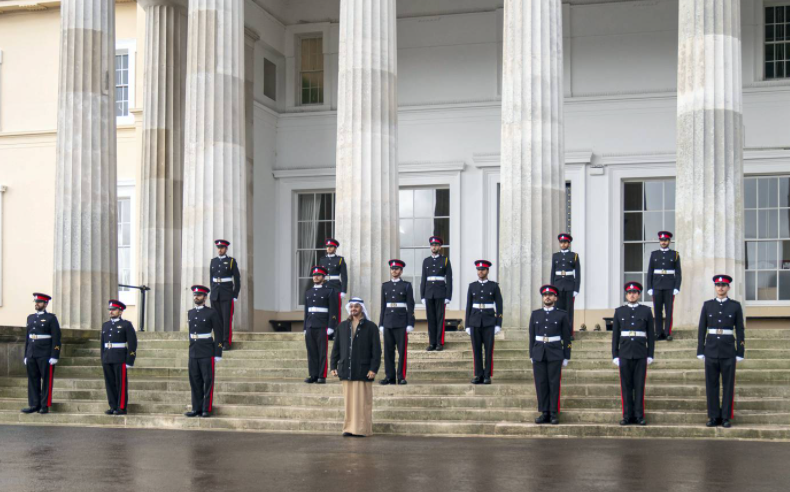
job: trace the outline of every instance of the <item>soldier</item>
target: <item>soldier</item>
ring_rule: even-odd
[[[189,345],[189,357],[188,366],[191,395],[192,409],[184,414],[189,418],[199,416],[209,418],[213,409],[213,396],[216,362],[221,361],[223,346],[221,338],[223,332],[222,321],[219,314],[215,309],[205,306],[205,300],[210,291],[208,287],[200,285],[191,286],[195,307],[188,312]]]
[[[441,254],[443,242],[442,238],[434,236],[429,239],[431,255],[423,260],[421,283],[420,289],[422,302],[426,309],[426,315],[428,323],[429,341],[428,351],[443,351],[445,328],[445,320],[446,306],[452,300],[452,268],[449,258]]]
[[[727,297],[732,279],[729,275],[715,275],[713,279],[717,297],[704,303],[699,320],[697,357],[705,362],[705,372],[708,418],[707,427],[721,426],[727,428],[731,427],[730,420],[734,418],[734,392],[736,363],[744,360],[745,347],[744,332],[744,318],[741,304]],[[720,377],[722,381],[722,394],[721,404],[719,399]]]
[[[581,268],[578,253],[571,252],[569,248],[573,239],[571,235],[567,233],[563,233],[558,236],[560,251],[553,254],[551,274],[550,277],[553,283],[558,289],[559,293],[556,307],[567,312],[571,329],[571,335],[573,338],[574,330],[574,306],[575,298],[578,294],[580,290],[581,278]]]
[[[491,378],[493,374],[493,356],[495,335],[501,331],[501,325],[503,314],[503,300],[498,283],[487,279],[492,262],[485,260],[477,260],[475,264],[479,281],[471,282],[468,288],[466,308],[466,332],[471,336],[471,340],[474,359],[474,378],[470,383],[475,384],[491,384]]]
[[[543,302],[543,307],[532,312],[529,324],[529,348],[530,360],[533,365],[533,370],[538,400],[538,404],[541,415],[534,420],[536,424],[550,423],[555,425],[559,423],[561,369],[568,364],[571,354],[571,332],[568,318],[565,312],[555,308],[559,290],[554,285],[545,285],[540,288]]]
[[[671,232],[661,230],[658,234],[660,249],[652,252],[649,260],[647,272],[647,284],[648,294],[653,297],[655,315],[656,339],[672,341],[673,308],[674,298],[680,291],[682,276],[679,254],[669,248],[670,241],[673,236]]]
[[[338,319],[341,319],[340,311],[342,304],[342,300],[346,295],[348,283],[347,263],[343,257],[336,254],[336,250],[340,245],[339,241],[333,238],[327,238],[325,242],[326,248],[326,255],[319,260],[319,266],[323,267],[327,272],[326,281],[326,285],[334,290],[339,295],[338,300]]]
[[[52,403],[52,396],[55,366],[59,360],[61,341],[61,332],[58,320],[56,316],[45,311],[52,296],[40,293],[33,293],[35,312],[27,317],[27,336],[25,342],[25,356],[23,360],[26,367],[28,378],[28,406],[20,411],[27,414],[36,412],[47,414]]]
[[[402,260],[393,259],[389,261],[391,280],[382,284],[381,299],[381,309],[379,329],[384,338],[385,366],[386,377],[379,382],[383,385],[398,383],[402,385],[408,384],[406,379],[408,340],[408,333],[413,332],[415,320],[414,309],[414,295],[411,283],[400,278],[406,265]],[[396,378],[394,356],[396,346],[399,354]]]
[[[222,321],[222,331],[214,333],[220,343],[222,341],[224,350],[230,350],[232,346],[232,341],[234,306],[240,291],[240,274],[237,261],[226,254],[230,242],[223,239],[217,239],[215,243],[217,250],[218,256],[212,259],[210,267],[211,281],[211,291],[210,295],[211,307],[217,311]]]
[[[108,415],[127,415],[128,399],[128,384],[127,369],[132,368],[136,357],[137,343],[136,332],[131,322],[121,318],[122,312],[126,309],[126,305],[121,301],[113,299],[109,301],[109,309],[110,320],[103,323],[101,330],[100,341],[101,359],[105,382],[105,387],[110,408],[104,413]]]
[[[313,287],[305,291],[304,312],[304,330],[308,361],[309,376],[303,382],[310,384],[315,383],[322,384],[326,383],[327,369],[328,337],[333,334],[338,322],[339,309],[337,304],[340,296],[330,287],[323,285],[328,270],[320,266],[314,266],[312,270]]]
[[[647,368],[654,361],[654,323],[652,311],[648,306],[640,305],[639,300],[643,287],[639,282],[627,282],[624,287],[627,303],[623,306],[616,309],[613,317],[612,348],[613,363],[619,367],[621,385],[623,417],[619,424],[623,426],[636,423],[643,426],[647,424],[644,411],[644,396]]]

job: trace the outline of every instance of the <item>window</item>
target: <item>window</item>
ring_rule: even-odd
[[[566,182],[566,219],[565,230],[562,232],[566,232],[572,235],[571,206],[572,201],[571,188],[571,182]]]
[[[131,198],[125,197],[119,197],[117,206],[118,214],[118,266],[119,284],[131,285],[132,276],[131,235]],[[126,288],[119,288],[119,292],[130,291]]]
[[[324,65],[323,40],[321,37],[301,38],[300,63],[301,97],[300,100],[302,105],[317,104],[323,104],[324,100]]]
[[[746,254],[746,300],[767,301],[790,300],[790,176],[780,177],[758,177],[746,178],[744,182],[744,194]]]
[[[777,6],[770,6],[765,8],[765,79],[771,79],[790,78],[790,5],[779,5]]]
[[[645,288],[642,299],[649,302],[653,300],[647,293],[645,273],[649,260],[651,252],[659,248],[657,235],[659,231],[666,230],[674,233],[675,225],[675,179],[631,182],[624,182],[623,225],[623,270],[624,274],[623,283],[634,281],[640,282]]]
[[[412,282],[416,303],[420,304],[419,291],[423,259],[430,255],[429,239],[432,235],[442,237],[445,243],[443,247],[443,255],[450,256],[450,189],[435,189],[417,188],[415,189],[401,189],[399,195],[400,259],[407,263],[403,275],[404,280]]]
[[[265,96],[274,101],[276,101],[276,64],[268,59],[264,58],[264,84],[263,91]]]
[[[297,294],[298,304],[302,305],[304,297],[303,292],[308,288],[312,281],[310,274],[311,269],[325,254],[325,238],[334,237],[335,217],[335,192],[312,192],[297,194],[297,258],[296,262]]]
[[[128,50],[117,50],[115,60],[115,76],[116,98],[116,117],[124,117],[129,116],[129,54]]]

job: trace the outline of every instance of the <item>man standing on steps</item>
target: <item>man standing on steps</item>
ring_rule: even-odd
[[[128,381],[127,370],[133,367],[136,358],[137,344],[136,332],[131,322],[121,318],[122,312],[126,309],[126,305],[121,301],[113,299],[109,301],[108,307],[110,320],[103,323],[101,330],[100,341],[101,359],[109,408],[104,414],[111,415],[127,415],[128,399]]]
[[[327,238],[325,241],[326,251],[326,255],[319,260],[319,266],[323,267],[327,272],[326,281],[326,285],[332,288],[338,296],[338,321],[342,318],[340,311],[342,304],[342,299],[346,297],[348,282],[347,263],[343,257],[336,254],[336,250],[340,245],[339,241],[333,238]],[[333,334],[330,339],[335,338]]]
[[[669,249],[672,233],[668,231],[661,231],[658,233],[660,249],[652,252],[650,258],[646,275],[648,294],[653,297],[655,315],[656,335],[657,340],[672,340],[673,310],[674,298],[680,291],[682,279],[681,264],[679,255],[676,251]]]
[[[713,277],[717,297],[705,302],[702,308],[698,330],[698,339],[697,358],[704,360],[708,418],[707,427],[721,426],[727,428],[731,427],[731,421],[734,417],[734,397],[735,375],[737,362],[744,360],[745,347],[744,320],[742,307],[740,303],[727,297],[733,277],[721,274]],[[720,402],[719,398],[720,378],[723,395]]]
[[[381,299],[381,308],[379,329],[384,338],[385,366],[386,377],[379,382],[383,385],[392,384],[408,384],[406,379],[408,340],[408,333],[413,332],[415,322],[414,307],[415,306],[413,289],[411,283],[401,279],[402,272],[406,265],[402,260],[392,258],[389,262],[391,276],[391,280],[382,284]],[[399,354],[396,374],[394,358],[396,346]]]
[[[20,411],[27,414],[36,412],[47,414],[52,403],[52,396],[55,366],[58,362],[61,349],[61,332],[58,320],[56,316],[45,311],[52,296],[40,293],[33,293],[35,313],[28,316],[24,361],[28,377],[28,406]]]
[[[653,363],[655,339],[653,316],[650,308],[638,303],[643,287],[639,282],[627,282],[624,287],[627,303],[616,309],[613,317],[612,348],[613,363],[619,367],[621,385],[623,417],[619,424],[624,426],[635,423],[646,426],[644,400],[647,366]]]
[[[474,378],[470,383],[475,384],[491,384],[491,378],[493,374],[493,363],[494,341],[495,335],[500,332],[503,315],[503,300],[498,283],[487,279],[492,262],[485,260],[477,260],[475,264],[478,276],[478,281],[472,282],[468,288],[465,321],[467,334],[471,335],[471,339],[474,361]]]
[[[443,351],[444,339],[446,306],[452,300],[452,268],[449,258],[441,254],[443,242],[442,238],[434,236],[429,239],[431,255],[423,260],[421,283],[420,289],[422,302],[426,309],[426,315],[428,323],[429,341],[428,351]]]
[[[554,285],[545,285],[540,288],[543,302],[543,307],[532,312],[529,324],[529,348],[530,360],[533,365],[533,370],[538,400],[538,408],[541,414],[535,421],[536,424],[559,424],[561,368],[567,366],[571,356],[571,332],[568,318],[565,312],[555,308],[559,291]]]
[[[310,384],[315,383],[322,384],[326,383],[327,369],[328,337],[333,334],[338,322],[339,309],[337,304],[340,297],[335,290],[323,284],[328,271],[324,267],[314,266],[311,272],[313,282],[313,286],[305,292],[304,305],[304,331],[308,360],[309,375],[303,382]]]
[[[222,332],[216,334],[225,350],[230,350],[232,346],[233,323],[234,307],[240,291],[240,274],[237,261],[233,258],[227,255],[227,249],[230,244],[229,240],[217,239],[215,243],[217,250],[218,256],[212,259],[210,267],[211,281],[211,307],[218,312],[222,321]]]
[[[553,254],[552,261],[551,278],[554,285],[558,288],[559,293],[556,307],[567,312],[571,329],[572,338],[574,334],[574,308],[575,298],[578,294],[580,290],[581,280],[581,271],[580,260],[578,254],[570,251],[570,245],[573,239],[571,235],[567,233],[561,233],[558,237],[560,247],[560,251]]]
[[[221,361],[223,346],[221,337],[223,332],[222,323],[219,314],[215,309],[205,306],[206,297],[210,292],[210,288],[200,285],[191,286],[195,307],[188,312],[189,345],[189,356],[188,367],[191,392],[192,409],[184,415],[188,417],[210,417],[213,407],[213,398],[216,362]]]

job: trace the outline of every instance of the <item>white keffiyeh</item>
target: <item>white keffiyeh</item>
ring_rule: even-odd
[[[370,319],[363,300],[358,297],[354,297],[346,304],[345,308],[349,315],[351,315],[350,308],[352,304],[357,304],[361,306],[363,312],[366,319]]]

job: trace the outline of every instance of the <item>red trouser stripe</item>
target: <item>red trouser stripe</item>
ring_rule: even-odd
[[[668,316],[669,314],[669,322],[668,335],[671,335],[673,324],[674,319],[673,315],[674,309],[674,300],[675,296],[673,294],[672,298],[673,300],[672,307],[669,311]]]
[[[212,378],[212,382],[210,390],[208,411],[211,412],[213,408],[213,397],[215,377],[215,360],[212,356],[211,360]]]
[[[49,367],[49,379],[48,390],[47,405],[49,408],[52,404],[52,400],[54,373],[54,366],[50,364]]]
[[[445,345],[445,328],[446,308],[446,304],[444,304],[443,307],[442,331],[441,338],[441,345]]]
[[[126,365],[125,362],[122,366],[121,382],[120,397],[120,403],[119,408],[122,410],[126,408],[126,384],[127,372]]]
[[[326,341],[325,352],[326,356],[325,357],[325,363],[322,375],[322,378],[326,378],[327,374],[328,363],[327,359],[328,355],[328,334],[326,334]]]
[[[231,300],[230,315],[228,330],[228,345],[232,344],[233,322],[235,300]]]
[[[405,333],[404,349],[403,356],[403,362],[402,379],[405,380],[406,378],[407,365],[408,343],[408,333]]]

